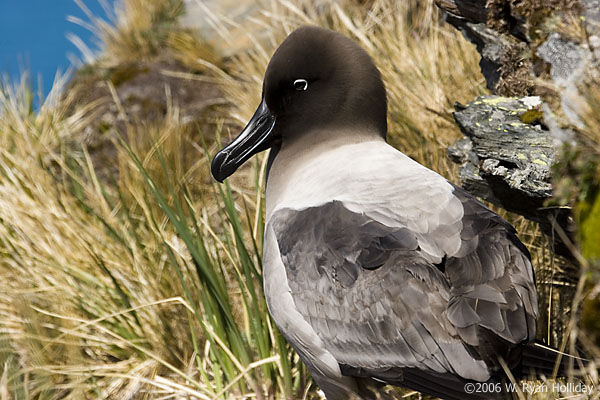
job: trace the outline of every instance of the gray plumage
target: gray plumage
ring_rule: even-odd
[[[405,228],[392,228],[367,217],[350,211],[337,201],[302,210],[281,209],[270,218],[296,309],[315,331],[338,362],[348,368],[361,369],[362,373],[389,382],[401,380],[402,368],[415,368],[439,374],[447,373],[478,381],[488,381],[501,367],[497,363],[497,356],[501,356],[514,366],[519,362],[519,346],[535,338],[535,322],[537,307],[528,254],[515,236],[513,228],[488,209],[459,191],[459,196],[465,205],[464,227],[460,235],[468,240],[471,251],[460,257],[449,257],[436,266],[421,254],[415,234]],[[495,342],[504,342],[503,350],[499,352]]]
[[[219,182],[228,177],[253,154],[271,147],[267,176],[265,237],[263,259],[264,288],[269,311],[282,333],[298,353],[329,400],[375,397],[373,385],[388,383],[409,387],[445,398],[482,398],[464,391],[465,382],[495,382],[503,377],[500,358],[516,373],[521,366],[523,350],[535,337],[535,323],[538,312],[533,272],[528,251],[518,239],[513,227],[470,195],[386,144],[386,98],[379,72],[365,51],[343,35],[320,28],[304,27],[293,32],[276,51],[265,73],[262,103],[240,136],[216,155],[210,169]]]

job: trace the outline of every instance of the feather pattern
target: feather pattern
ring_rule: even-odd
[[[312,339],[302,335],[304,322],[310,326],[322,346],[345,371],[360,371],[361,375],[396,384],[405,369],[415,377],[419,371],[428,376],[452,375],[462,379],[484,382],[493,378],[499,370],[497,359],[500,355],[512,365],[519,362],[520,345],[534,340],[537,301],[529,253],[516,237],[512,226],[462,190],[385,144],[366,143],[375,148],[364,150],[365,144],[341,146],[304,161],[304,168],[293,169],[295,186],[279,192],[274,207],[268,210],[265,263],[268,269],[280,265],[286,283],[272,288],[292,298],[294,317],[279,304],[283,296],[271,294],[265,286],[271,313],[292,345],[305,355],[309,367],[317,368],[319,356],[306,355]],[[330,166],[327,176],[323,176],[324,161]],[[385,164],[395,166],[386,170]]]

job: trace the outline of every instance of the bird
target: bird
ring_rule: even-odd
[[[386,143],[387,113],[386,91],[380,72],[369,54],[353,40],[338,32],[315,26],[303,26],[293,31],[277,48],[266,68],[260,104],[247,125],[235,139],[216,154],[211,162],[211,174],[221,183],[253,155],[268,149],[263,267],[263,284],[268,309],[278,328],[297,353],[328,400],[379,398],[381,385],[393,384],[447,399],[489,398],[500,393],[468,393],[465,384],[501,382],[508,368],[517,378],[529,366],[553,366],[553,351],[535,343],[538,300],[530,254],[518,237],[514,227],[464,190]]]

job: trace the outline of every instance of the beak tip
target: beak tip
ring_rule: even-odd
[[[227,160],[227,153],[220,150],[214,157],[211,163],[211,173],[215,180],[222,184],[224,180],[229,176],[223,173],[223,166]]]

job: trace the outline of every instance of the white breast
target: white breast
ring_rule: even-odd
[[[421,249],[430,256],[432,262],[439,262],[445,254],[452,255],[457,253],[461,245],[460,234],[462,227],[463,208],[461,203],[453,194],[453,188],[443,177],[416,162],[382,141],[373,141],[341,146],[323,151],[311,157],[304,157],[297,163],[290,163],[286,171],[280,171],[282,178],[277,181],[280,186],[275,190],[267,190],[267,221],[273,213],[282,208],[301,209],[318,206],[334,200],[341,201],[351,211],[364,214],[388,226],[406,227],[417,235]]]

